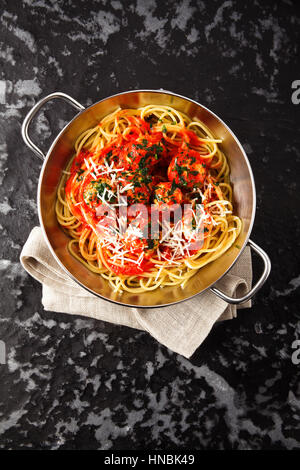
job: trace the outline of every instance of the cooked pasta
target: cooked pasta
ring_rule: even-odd
[[[241,220],[233,213],[232,192],[229,176],[229,167],[226,157],[219,147],[221,140],[214,136],[205,124],[182,113],[172,107],[160,105],[149,105],[136,109],[119,109],[103,118],[99,124],[81,134],[75,142],[75,154],[64,172],[59,185],[56,204],[56,212],[58,221],[70,238],[68,247],[71,254],[90,270],[106,279],[116,292],[129,291],[135,293],[153,290],[159,287],[180,285],[183,289],[189,279],[201,268],[221,256],[236,241],[241,229]]]

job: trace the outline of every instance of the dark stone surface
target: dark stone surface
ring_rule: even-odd
[[[19,1],[2,0],[0,42],[0,168],[1,290],[0,339],[6,343],[7,363],[0,366],[0,447],[8,449],[91,448],[111,449],[226,448],[253,449],[300,448],[300,366],[292,363],[292,345],[300,330],[299,297],[300,276],[299,259],[300,154],[299,149],[300,105],[292,105],[290,83],[299,78],[299,45],[300,13],[296,3],[289,1],[239,2],[235,0],[220,2],[139,0],[135,2],[27,0]],[[270,254],[274,266],[269,281],[257,295],[252,310],[241,311],[237,319],[217,326],[190,361],[166,349],[145,333],[96,321],[42,311],[40,285],[28,276],[19,265],[20,250],[32,227],[37,224],[36,194],[40,165],[21,140],[20,127],[25,114],[38,99],[53,91],[64,91],[86,105],[116,92],[131,89],[161,87],[189,96],[208,106],[225,120],[244,144],[254,172],[258,192],[257,213],[252,238]],[[34,127],[34,138],[45,150],[65,122],[72,117],[72,111],[65,105],[54,103],[41,113]]]

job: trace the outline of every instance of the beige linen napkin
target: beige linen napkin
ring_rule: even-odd
[[[43,289],[42,303],[46,310],[86,316],[109,322],[147,331],[160,342],[172,350],[186,357],[190,357],[207,336],[216,321],[231,319],[236,317],[236,306],[229,305],[208,290],[190,300],[168,307],[150,309],[140,309],[124,307],[100,299],[86,291],[69,278],[56,262],[46,244],[40,227],[35,227],[30,234],[24,246],[20,256],[21,264],[29,274],[42,283]],[[242,296],[251,288],[252,278],[252,269],[250,248],[247,247],[229,273],[218,282],[216,286],[231,296],[235,294]],[[250,301],[237,308],[246,308],[252,306]]]

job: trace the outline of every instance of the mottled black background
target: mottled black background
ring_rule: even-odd
[[[0,337],[7,345],[7,363],[0,366],[0,449],[166,449],[187,447],[197,449],[300,449],[300,366],[291,362],[292,344],[300,332],[299,297],[300,275],[298,243],[300,235],[299,212],[300,201],[299,182],[300,163],[299,140],[300,107],[291,103],[291,83],[299,78],[299,42],[300,12],[295,1],[172,1],[138,0],[134,2],[104,1],[2,0],[0,4],[0,176],[1,284]],[[161,87],[194,98],[210,108],[225,120],[241,140],[249,156],[257,186],[257,214],[252,238],[270,254],[274,266],[269,280],[256,296],[252,310],[240,311],[238,319],[217,326],[189,361],[161,346],[146,333],[91,320],[43,311],[41,304],[41,287],[23,271],[19,264],[20,251],[32,227],[37,224],[36,193],[40,163],[21,140],[20,127],[24,116],[37,100],[53,91],[64,91],[86,106],[115,92],[141,88],[157,89]],[[72,113],[67,105],[55,102],[42,112],[34,125],[33,137],[45,150]],[[256,277],[261,267],[255,265]]]

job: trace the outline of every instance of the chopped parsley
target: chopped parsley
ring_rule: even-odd
[[[154,240],[150,239],[148,239],[147,242],[147,247],[150,251],[151,250],[154,248]]]
[[[173,195],[174,191],[176,190],[177,186],[175,182],[175,180],[173,180],[172,183],[170,191],[170,195]]]
[[[80,169],[77,171],[77,176],[76,181],[82,181],[83,177],[81,176],[84,172],[86,170]]]

